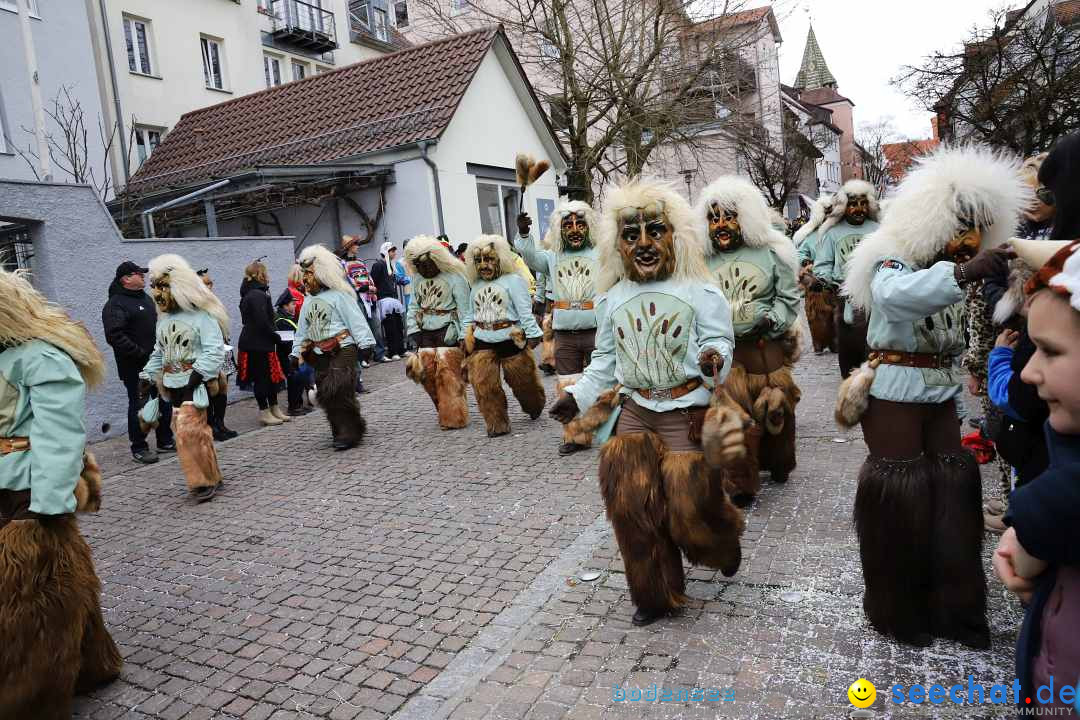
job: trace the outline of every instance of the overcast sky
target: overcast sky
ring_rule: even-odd
[[[916,0],[776,0],[771,4],[778,19],[783,42],[780,51],[781,80],[792,85],[800,65],[809,24],[812,17],[816,36],[830,70],[837,79],[839,91],[854,102],[856,129],[862,123],[892,115],[899,132],[913,139],[931,137],[930,113],[922,111],[888,83],[904,64],[915,64],[930,52],[955,48],[974,24],[988,25],[988,11],[1006,6],[1018,7],[1021,0]],[[769,3],[756,1],[747,6],[761,6]]]

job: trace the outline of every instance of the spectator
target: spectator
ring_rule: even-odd
[[[265,426],[279,425],[291,419],[279,408],[277,400],[277,386],[285,381],[285,376],[278,359],[277,350],[278,337],[276,333],[274,315],[268,291],[269,276],[266,266],[259,261],[254,261],[245,268],[241,291],[240,309],[243,327],[238,344],[239,354],[238,385],[243,389],[253,389],[260,412],[258,421]]]
[[[397,258],[394,262],[396,281],[402,290],[404,309],[407,312],[411,299],[412,290],[411,285],[411,279],[406,271],[403,262]],[[403,252],[409,240],[405,240],[402,244]]]
[[[281,293],[276,302],[275,328],[278,336],[276,347],[279,362],[286,374],[288,408],[286,412],[291,417],[308,414],[311,410],[310,404],[306,402],[313,375],[311,367],[307,364],[301,365],[295,370],[290,370],[289,356],[292,350],[294,335],[297,329],[297,302],[287,289]]]
[[[302,270],[298,263],[294,262],[290,269],[287,280],[287,290],[293,297],[296,302],[296,316],[298,317],[303,305],[305,297],[303,281],[302,280]]]
[[[235,355],[232,347],[228,344],[231,340],[226,336],[224,340],[226,344],[226,357],[222,372],[224,379],[219,382],[219,392],[210,398],[207,410],[207,422],[211,429],[214,441],[221,442],[236,438],[239,433],[226,427],[224,421],[228,405],[228,397],[227,392],[228,380],[236,371]],[[207,288],[213,291],[214,285],[212,278],[208,275],[209,268],[204,268],[197,271],[197,274]]]
[[[138,416],[141,405],[138,376],[154,348],[157,317],[154,301],[144,292],[146,269],[126,260],[117,267],[114,279],[108,289],[109,297],[102,311],[102,321],[107,342],[113,349],[119,377],[124,384],[128,399],[128,432],[133,459],[141,463],[150,464],[158,461],[158,454],[149,448],[146,434],[141,431]],[[170,453],[176,450],[170,426],[171,406],[163,400],[159,405],[160,421],[155,431],[157,451]],[[152,397],[157,395],[156,388],[151,388]]]
[[[372,352],[376,362],[387,362],[381,329],[373,318],[376,314],[377,300],[370,274],[365,263],[361,260],[349,260],[344,263],[346,275],[357,294],[358,302],[376,342],[373,351],[366,350],[361,352],[361,367],[370,367],[367,359]]]
[[[380,258],[371,266],[371,277],[374,283],[378,299],[391,298],[397,299],[398,295],[397,290],[398,281],[396,275],[395,262],[397,250],[391,242],[384,242],[380,248]]]

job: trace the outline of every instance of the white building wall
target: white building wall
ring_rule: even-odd
[[[266,46],[273,20],[259,9],[259,0],[106,0],[107,24],[125,131],[130,134],[132,122],[167,133],[185,112],[265,89],[264,53],[279,59],[283,83],[292,80],[292,62],[303,63],[309,76],[321,70],[337,68],[383,54],[377,50],[350,41],[348,0],[322,0],[323,9],[334,13],[338,48],[327,55],[306,54],[301,49],[281,44]],[[151,73],[147,75],[131,71],[126,46],[124,16],[147,23],[150,44]],[[204,80],[200,39],[205,35],[222,43],[224,90],[208,88]],[[98,60],[104,79],[110,77],[100,11],[94,13]],[[111,81],[106,83],[105,103],[112,121],[114,117]],[[134,147],[131,152],[131,172],[141,163]],[[115,152],[114,167],[120,172],[120,154]]]

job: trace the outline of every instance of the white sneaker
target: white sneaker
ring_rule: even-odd
[[[391,362],[392,358],[384,356],[379,362],[386,363]]]
[[[370,363],[366,361],[361,361],[361,365],[363,368],[367,368],[370,367]]]
[[[390,359],[394,361],[398,361],[402,359],[400,355],[392,355]]]

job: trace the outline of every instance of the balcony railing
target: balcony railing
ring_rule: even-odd
[[[327,52],[338,48],[334,13],[323,9],[317,5],[299,0],[270,0],[270,11],[273,17],[272,35],[276,40],[288,43],[312,52]]]

